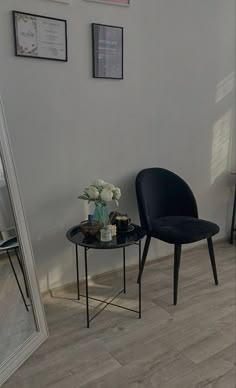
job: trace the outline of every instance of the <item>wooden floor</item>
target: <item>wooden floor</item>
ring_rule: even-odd
[[[58,388],[177,388],[236,388],[235,358],[235,279],[236,245],[232,246],[227,243],[220,243],[215,246],[220,284],[217,288],[214,283],[206,248],[199,248],[183,255],[181,270],[178,307],[172,306],[172,258],[157,261],[145,268],[143,279],[143,316],[140,321],[135,314],[112,307],[102,312],[92,323],[90,329],[86,328],[84,300],[80,302],[71,300],[76,297],[75,289],[45,300],[45,308],[51,337],[15,374],[3,387],[8,388],[39,388],[43,387]],[[113,293],[114,288],[122,284],[122,273],[100,277],[89,284],[93,295],[104,297]],[[132,269],[127,272],[128,290],[127,296],[121,296],[119,301],[130,307],[137,306],[137,287],[135,283],[137,270]],[[99,308],[93,302],[93,312]]]

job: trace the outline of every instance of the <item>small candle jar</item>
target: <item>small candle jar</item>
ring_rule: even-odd
[[[103,242],[108,242],[112,241],[112,232],[110,228],[108,227],[104,227],[104,228],[100,230],[100,240]]]

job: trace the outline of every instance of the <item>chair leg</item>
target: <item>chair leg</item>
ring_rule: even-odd
[[[27,311],[29,311],[29,309],[24,296],[23,292],[21,288],[21,286],[18,279],[17,274],[14,267],[9,251],[7,251],[8,259],[9,257],[10,264],[12,268],[15,278],[16,281],[22,298],[24,304]]]
[[[19,265],[20,266],[24,281],[26,294],[28,299],[29,297],[29,291],[27,281],[27,279],[25,271],[24,265],[21,260],[21,257],[19,256],[19,252],[16,248],[15,251],[15,252]]]
[[[141,266],[138,277],[137,282],[138,283],[140,282],[143,271],[145,264],[149,248],[150,244],[151,238],[152,237],[148,236],[147,235],[144,248],[142,257]]]
[[[177,305],[178,289],[178,285],[179,273],[181,257],[181,248],[182,248],[181,244],[175,244],[174,259],[174,290],[173,301],[174,305]]]
[[[212,238],[209,238],[207,239],[209,252],[212,268],[215,282],[216,285],[218,285],[218,281],[217,270],[216,266],[214,250],[213,245]]]
[[[233,244],[234,233],[235,229],[235,225],[236,211],[236,186],[235,184],[235,189],[234,202],[233,209],[232,222],[231,226],[230,239],[230,244]]]

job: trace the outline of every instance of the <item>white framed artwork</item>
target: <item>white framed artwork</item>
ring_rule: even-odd
[[[15,47],[15,55],[19,57],[28,57],[42,59],[47,59],[66,62],[68,60],[67,45],[67,21],[63,19],[59,19],[38,15],[15,11],[13,11],[13,20]]]

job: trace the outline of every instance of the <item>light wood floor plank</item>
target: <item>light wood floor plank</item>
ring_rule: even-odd
[[[222,388],[236,388],[235,371],[236,360],[235,353],[235,277],[236,247],[224,242],[215,246],[216,255],[220,284],[217,288],[214,284],[207,249],[203,247],[184,253],[181,265],[179,299],[177,307],[172,305],[173,257],[151,263],[145,268],[143,280],[143,315],[141,320],[137,319],[137,315],[111,306],[93,321],[90,329],[86,329],[85,300],[76,301],[76,288],[72,287],[66,292],[57,291],[53,298],[46,297],[44,303],[51,337],[15,374],[3,388],[68,388]],[[96,296],[103,298],[110,297],[117,288],[122,287],[122,271],[115,274],[105,274],[90,282],[90,291]],[[118,298],[117,302],[132,308],[137,308],[137,268],[127,269],[128,293]],[[100,303],[92,302],[91,313],[96,313],[100,307]]]
[[[235,388],[236,386],[236,368],[232,369],[224,375],[214,379],[211,381],[211,385],[209,385],[213,388]]]

